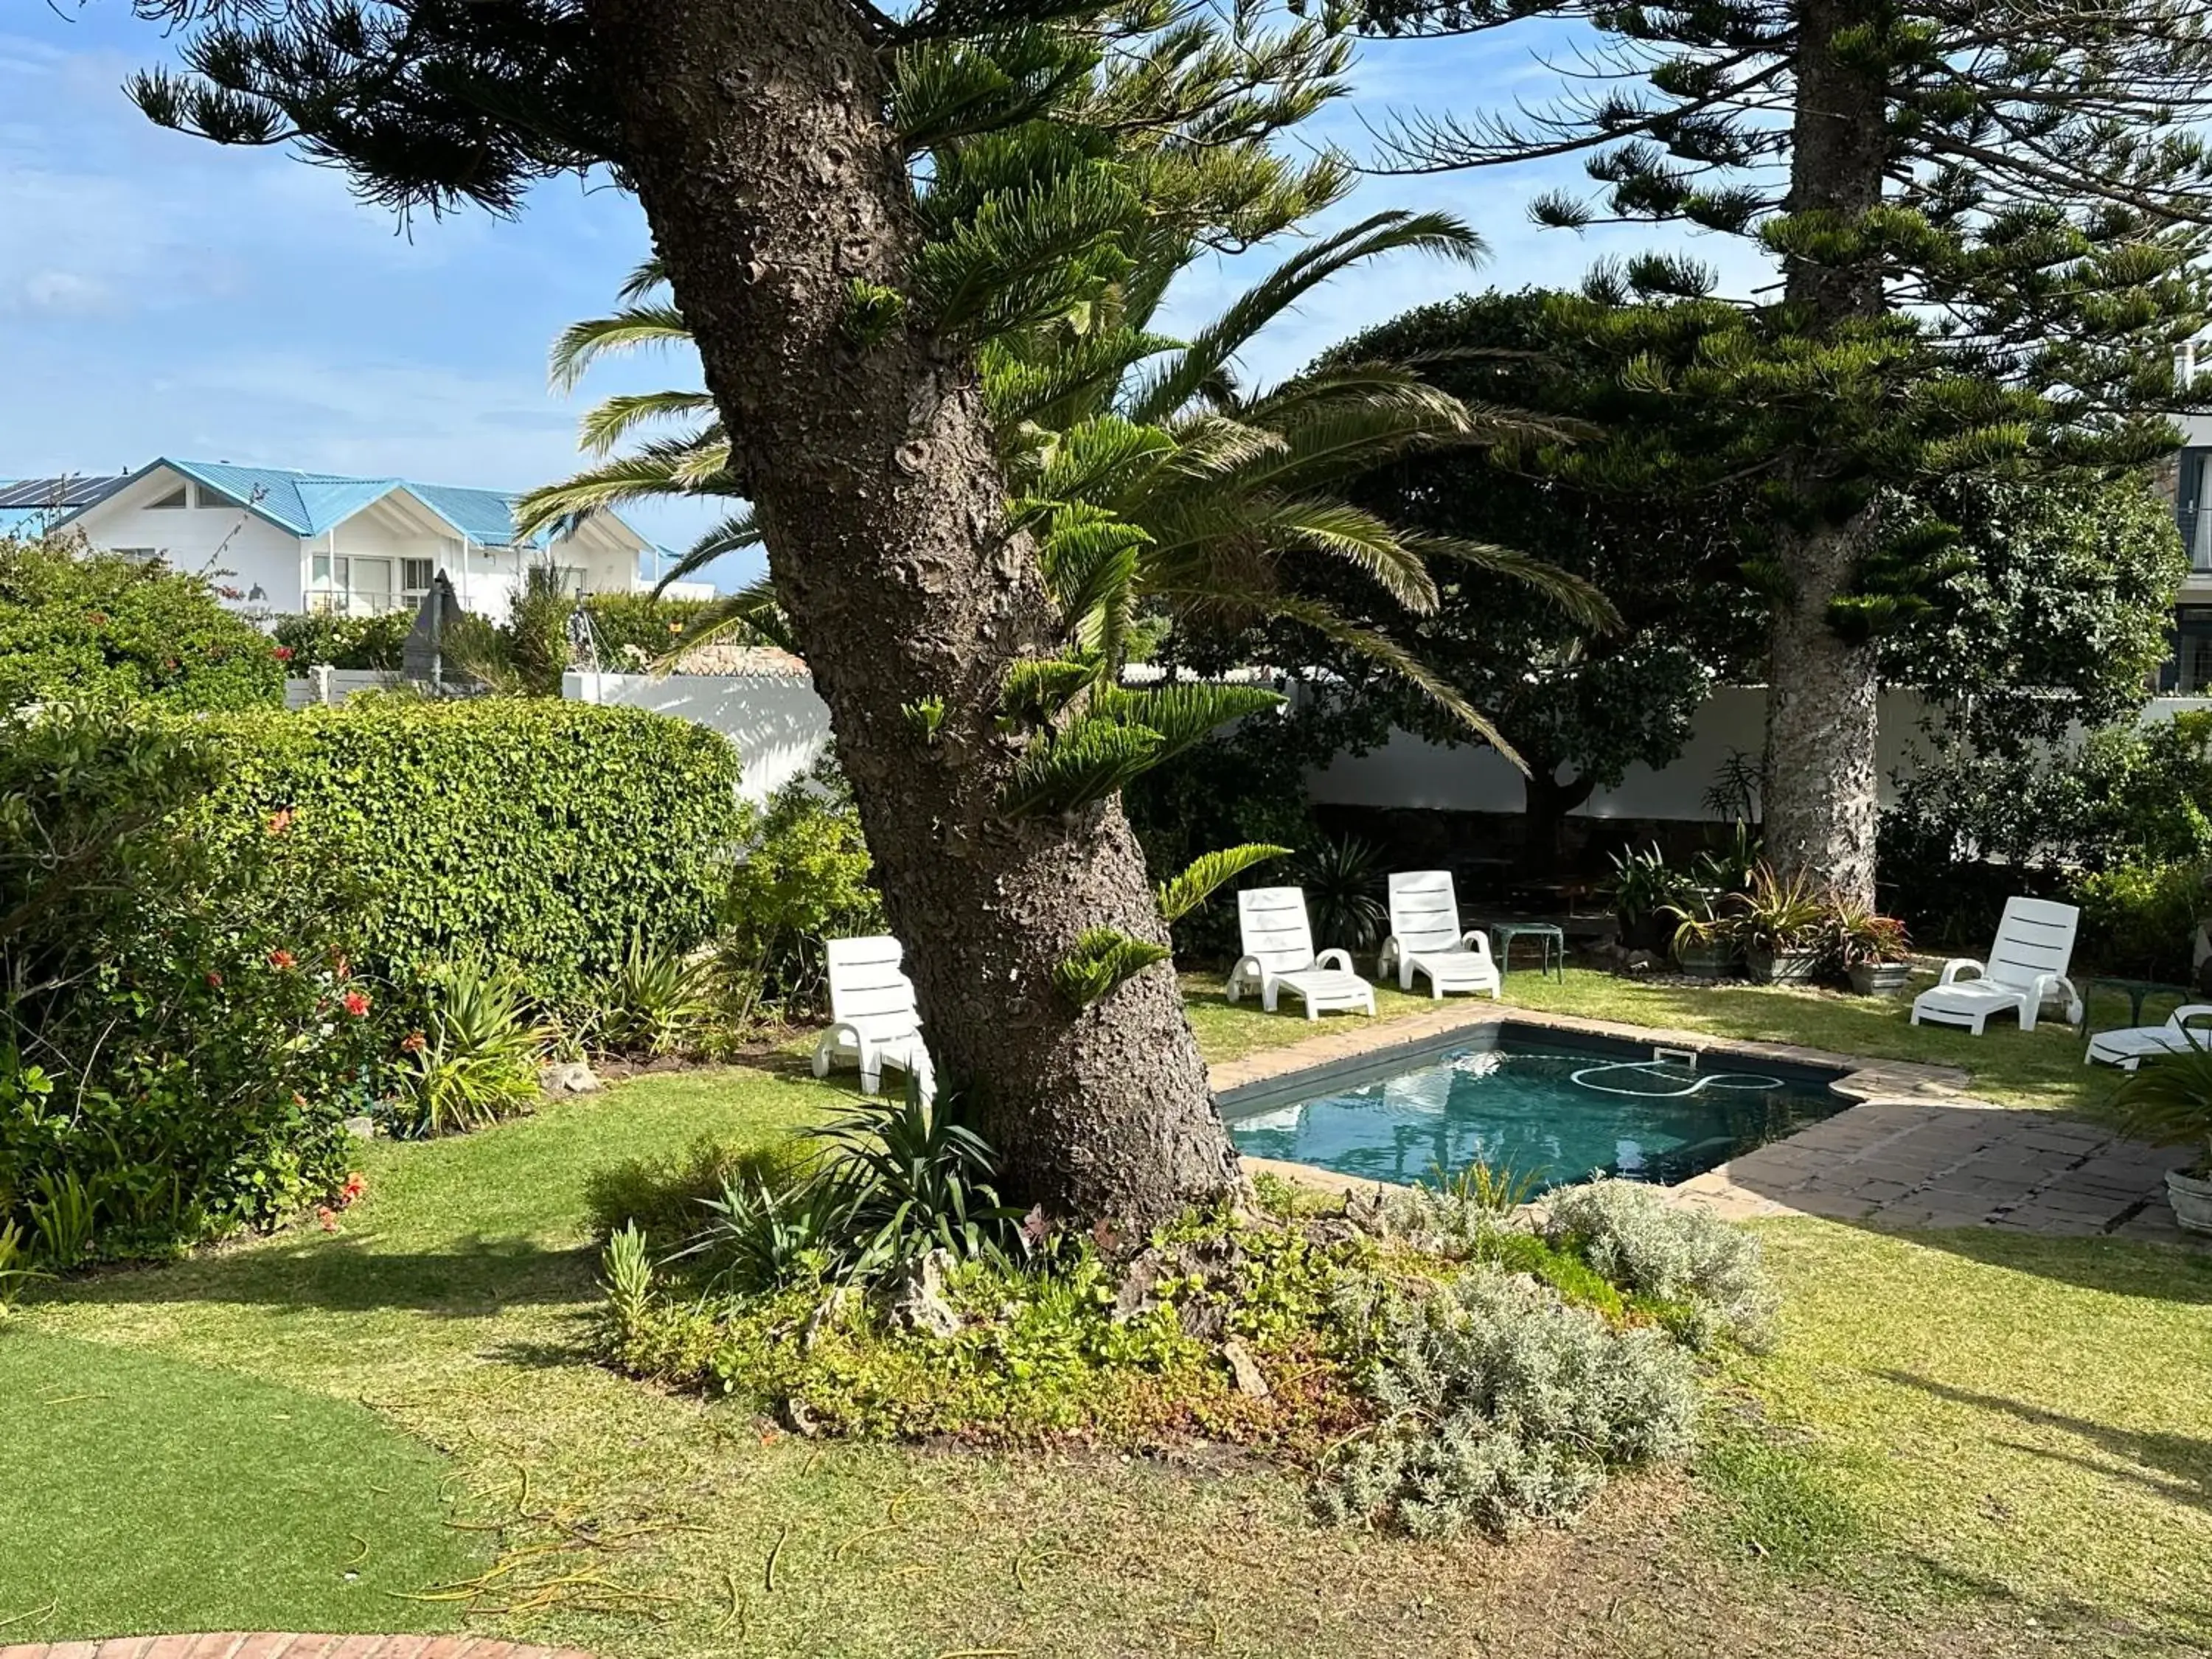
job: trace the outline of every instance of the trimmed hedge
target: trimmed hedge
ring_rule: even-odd
[[[541,996],[570,996],[617,969],[634,933],[648,944],[690,949],[712,931],[738,830],[737,753],[721,735],[689,722],[642,710],[517,698],[437,702],[372,696],[298,713],[211,717],[200,724],[229,751],[226,778],[208,801],[216,823],[236,834],[284,833],[305,838],[358,896],[358,962],[378,974],[404,975],[425,962],[471,955],[513,965]]]

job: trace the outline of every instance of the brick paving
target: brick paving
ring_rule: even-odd
[[[349,1635],[228,1632],[191,1635],[137,1636],[50,1644],[21,1644],[0,1647],[0,1659],[591,1659],[579,1650],[549,1649],[466,1636],[358,1634]]]
[[[1306,1040],[1212,1066],[1209,1077],[1217,1092],[1504,1021],[1703,1051],[1715,1050],[1844,1070],[1832,1088],[1860,1103],[1786,1139],[1761,1147],[1673,1189],[1678,1197],[1734,1219],[1800,1214],[1886,1226],[1931,1229],[1983,1226],[2056,1236],[2100,1236],[2175,1244],[2203,1243],[2179,1228],[2165,1195],[2164,1174],[2191,1161],[2188,1149],[2157,1149],[2118,1139],[2100,1127],[2049,1112],[1994,1105],[1971,1098],[1966,1074],[1956,1068],[1844,1056],[1824,1051],[1553,1014],[1472,1000],[1447,1004],[1434,1012],[1382,1022],[1348,1021]],[[1304,1166],[1248,1158],[1249,1165],[1333,1190],[1373,1185]]]

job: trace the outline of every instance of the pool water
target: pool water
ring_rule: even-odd
[[[1477,1161],[1533,1179],[1537,1190],[1605,1174],[1667,1184],[1685,1181],[1739,1154],[1832,1115],[1850,1103],[1816,1084],[1755,1070],[1758,1062],[1708,1054],[1698,1068],[1682,1061],[1609,1058],[1604,1055],[1457,1050],[1381,1080],[1231,1119],[1230,1130],[1241,1152],[1402,1184],[1455,1173]]]

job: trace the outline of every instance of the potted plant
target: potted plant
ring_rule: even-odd
[[[2180,1226],[2194,1232],[2212,1233],[2212,1049],[2192,1045],[2169,1054],[2147,1059],[2123,1081],[2106,1104],[2105,1114],[2122,1134],[2157,1146],[2193,1146],[2197,1157],[2186,1169],[2170,1170],[2166,1176],[2166,1192]]]
[[[1830,908],[1809,877],[1802,872],[1784,880],[1768,866],[1761,865],[1753,874],[1749,888],[1735,903],[1730,922],[1753,979],[1765,982],[1801,982],[1815,977],[1827,956],[1821,931]]]
[[[1719,977],[1734,968],[1739,954],[1734,910],[1735,896],[1702,891],[1662,907],[1661,914],[1676,923],[1670,942],[1670,951],[1678,967],[1685,973],[1704,977]]]
[[[1830,951],[1858,995],[1893,994],[1905,989],[1911,970],[1907,952],[1908,939],[1904,923],[1898,918],[1879,915],[1870,907],[1851,901],[1839,901],[1831,906],[1826,921],[1831,933]]]
[[[1665,936],[1660,923],[1669,908],[1692,890],[1686,874],[1668,864],[1656,842],[1645,848],[1631,848],[1609,854],[1614,871],[1607,885],[1620,928],[1620,942],[1625,949],[1659,950]]]

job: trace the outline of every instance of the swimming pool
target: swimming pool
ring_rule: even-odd
[[[1508,1024],[1232,1092],[1222,1103],[1232,1137],[1242,1152],[1378,1181],[1407,1183],[1460,1170],[1476,1160],[1534,1178],[1539,1189],[1605,1174],[1669,1184],[1689,1179],[1742,1152],[1829,1117],[1853,1103],[1826,1087],[1838,1073],[1716,1050],[1698,1054]]]

